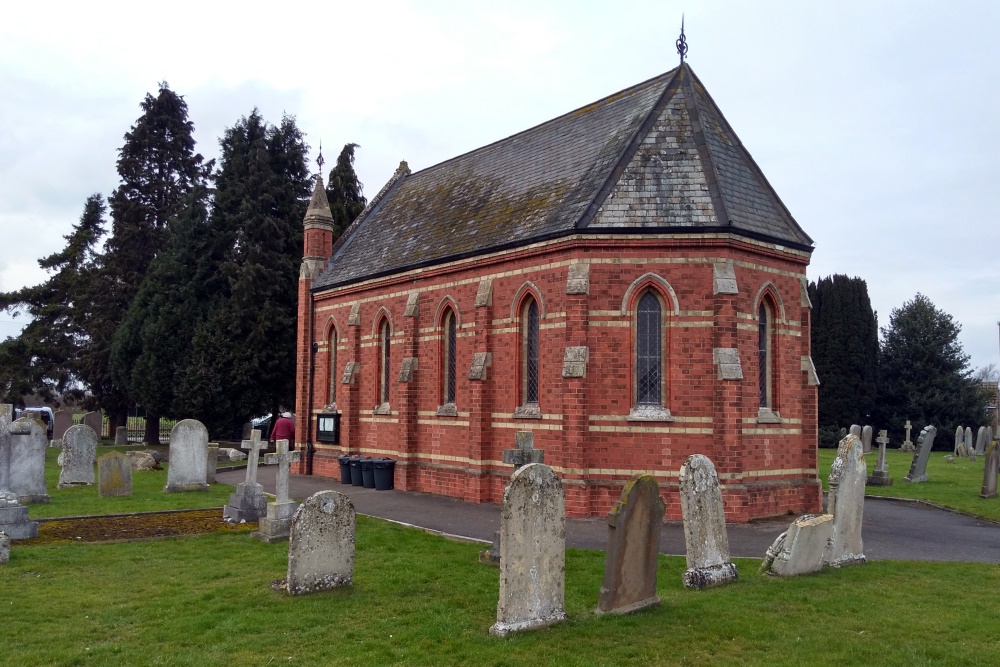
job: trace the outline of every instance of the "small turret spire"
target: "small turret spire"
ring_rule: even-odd
[[[680,35],[675,44],[678,53],[680,57],[680,63],[683,65],[688,49],[684,31],[684,16],[682,13],[682,23]]]

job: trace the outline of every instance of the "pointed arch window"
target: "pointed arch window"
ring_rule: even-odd
[[[442,370],[442,403],[447,404],[454,404],[456,400],[457,356],[457,323],[454,311],[448,307],[443,318],[444,348],[442,356],[443,365]]]
[[[759,406],[761,410],[772,410],[773,406],[772,377],[772,359],[773,355],[772,332],[772,321],[771,312],[766,300],[762,300],[759,306],[758,313],[758,376]]]
[[[390,373],[391,366],[390,347],[390,329],[388,320],[383,320],[379,329],[379,351],[380,355],[379,376],[379,401],[383,406],[388,405],[389,401]]]
[[[331,328],[328,338],[329,350],[329,386],[328,405],[335,405],[337,396],[337,350],[338,338],[336,328]]]
[[[521,391],[523,404],[537,404],[539,393],[539,310],[538,305],[534,298],[528,297],[522,308],[521,326],[522,344],[522,374]]]
[[[662,308],[659,300],[650,289],[639,299],[636,315],[636,405],[662,406],[663,402],[663,339]]]

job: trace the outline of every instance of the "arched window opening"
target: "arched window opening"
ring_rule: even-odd
[[[537,403],[539,394],[539,309],[536,301],[529,297],[523,306],[521,327],[522,335],[522,403]]]
[[[337,391],[337,350],[338,338],[336,329],[331,329],[328,339],[329,349],[329,394],[327,404],[332,405],[336,403]]]
[[[383,404],[387,404],[389,400],[390,372],[390,332],[388,320],[384,320],[381,325],[379,334],[380,356],[380,372],[379,401]]]
[[[659,406],[663,404],[662,386],[663,382],[663,335],[662,308],[659,300],[652,291],[647,291],[639,300],[636,316],[636,357],[635,361],[636,393],[636,404],[641,405]]]
[[[759,394],[759,406],[763,409],[772,409],[772,393],[771,389],[772,379],[772,325],[770,311],[767,304],[762,299],[758,311],[758,372]]]
[[[443,371],[443,403],[452,404],[456,402],[457,354],[456,348],[457,340],[457,323],[454,311],[448,309],[443,320],[444,338]]]

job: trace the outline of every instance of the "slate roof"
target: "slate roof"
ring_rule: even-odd
[[[690,162],[704,173],[712,204],[708,222],[693,228],[689,221],[673,220],[668,210],[654,229],[644,223],[642,231],[737,231],[811,251],[812,241],[791,217],[687,64],[528,130],[415,173],[399,172],[339,239],[325,268],[312,287],[318,290],[575,233],[585,232],[672,98],[684,96],[686,112],[673,121],[681,133],[691,137],[701,157]],[[628,225],[590,228],[590,232],[633,233],[637,230]]]

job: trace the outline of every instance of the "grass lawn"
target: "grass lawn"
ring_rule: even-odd
[[[162,493],[167,480],[166,462],[162,471],[133,471],[133,495],[129,497],[98,497],[97,485],[65,489],[57,488],[60,469],[56,462],[60,448],[48,448],[46,456],[46,480],[51,501],[47,504],[33,504],[29,506],[29,517],[33,519],[72,516],[111,514],[179,509],[224,507],[234,489],[232,485],[220,484],[212,485],[211,490],[206,492]],[[126,451],[141,448],[133,445],[125,447],[97,447],[97,457],[113,451]]]
[[[922,500],[984,518],[1000,522],[1000,497],[984,499],[979,496],[983,481],[985,456],[979,456],[975,463],[964,457],[957,458],[954,463],[946,463],[945,458],[950,452],[932,450],[927,465],[928,481],[912,484],[902,481],[909,471],[913,454],[889,448],[886,452],[886,459],[893,482],[891,487],[866,486],[866,494],[876,496],[887,496]],[[837,450],[830,448],[820,448],[818,457],[820,477],[823,483],[824,490],[828,490],[827,478]],[[878,455],[876,450],[865,456],[869,474],[874,470]]]
[[[489,636],[498,596],[498,571],[475,561],[480,546],[454,542],[372,518],[358,517],[354,587],[294,598],[270,590],[268,583],[285,575],[288,544],[265,545],[246,534],[227,534],[144,542],[33,547],[15,543],[10,562],[0,567],[0,625],[4,630],[2,661],[11,665],[553,665],[679,664],[691,665],[979,665],[1000,663],[1000,645],[993,630],[1000,621],[995,595],[1000,586],[1000,569],[993,565],[880,562],[791,579],[757,576],[758,560],[737,560],[742,579],[731,586],[699,592],[682,588],[683,558],[660,557],[658,608],[625,617],[594,616],[603,570],[603,552],[568,550],[566,565],[566,607],[570,621],[547,629],[501,639]]]

